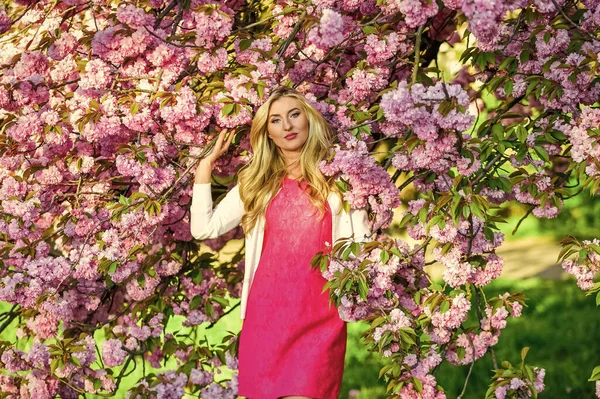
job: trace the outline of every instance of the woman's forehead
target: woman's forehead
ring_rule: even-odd
[[[284,96],[272,102],[270,106],[269,115],[273,115],[275,114],[279,115],[283,115],[294,109],[301,109],[301,105],[300,101],[293,97]]]

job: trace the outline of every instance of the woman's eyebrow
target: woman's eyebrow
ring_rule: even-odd
[[[293,111],[295,110],[299,110],[299,108],[295,107],[297,108],[294,108],[288,111],[288,114]],[[277,116],[281,116],[278,114],[271,114],[270,117]]]

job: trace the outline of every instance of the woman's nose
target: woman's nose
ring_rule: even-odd
[[[290,130],[292,127],[291,121],[287,118],[284,118],[283,120],[283,124],[284,130]]]

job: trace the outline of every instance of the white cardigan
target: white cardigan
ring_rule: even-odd
[[[213,207],[210,182],[203,184],[194,184],[192,201],[190,226],[192,236],[196,239],[215,238],[229,231],[240,224],[244,211],[244,207],[239,195],[239,185],[235,185],[220,202],[213,211]],[[362,241],[367,237],[371,236],[367,213],[364,209],[352,209],[348,212],[344,211],[339,196],[331,191],[328,200],[332,215],[332,245],[341,237],[350,237],[354,232],[354,239]],[[245,271],[242,289],[241,308],[241,319],[245,318],[245,311],[251,285],[260,259],[263,242],[265,223],[264,214],[258,218],[255,226],[245,237],[246,256],[245,263]]]

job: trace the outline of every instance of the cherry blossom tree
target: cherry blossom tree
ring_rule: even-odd
[[[441,362],[470,366],[493,349],[509,319],[521,315],[525,297],[517,292],[488,297],[484,287],[500,275],[504,260],[495,252],[505,239],[497,225],[505,221],[501,208],[516,201],[527,208],[526,217],[553,218],[562,210],[563,201],[587,189],[596,194],[600,187],[600,125],[598,59],[600,52],[600,1],[596,0],[293,0],[279,1],[130,0],[17,0],[4,3],[0,16],[0,300],[11,305],[0,317],[0,331],[16,325],[16,338],[0,343],[0,389],[7,398],[74,398],[83,393],[122,397],[121,381],[134,367],[148,365],[160,371],[145,374],[126,396],[169,398],[191,393],[204,398],[235,398],[237,390],[237,335],[234,331],[219,342],[194,339],[193,330],[214,325],[239,305],[244,248],[226,263],[192,239],[188,221],[194,169],[199,159],[211,150],[217,132],[224,128],[235,129],[235,149],[218,160],[214,176],[215,199],[234,184],[236,171],[252,157],[248,133],[253,113],[277,84],[295,86],[324,114],[337,133],[336,147],[320,166],[324,174],[336,177],[347,207],[367,207],[372,217],[373,241],[341,240],[313,258],[312,266],[323,271],[332,298],[345,318],[369,322],[364,344],[392,361],[380,371],[391,398],[446,398],[435,376]],[[519,366],[497,360],[487,397],[496,399],[534,397],[544,389],[544,369],[525,364],[526,347]],[[583,290],[600,295],[600,284],[593,280],[600,267],[600,241],[567,237],[559,260]],[[403,201],[407,207],[400,223],[412,241],[387,238],[385,231]],[[215,251],[244,235],[240,227],[224,236],[203,242]],[[444,265],[443,283],[433,281],[424,266],[434,263]],[[591,375],[600,398],[600,366]],[[169,329],[178,320],[188,329],[176,333]],[[409,185],[418,195],[406,200]],[[447,67],[454,53],[458,68]]]

